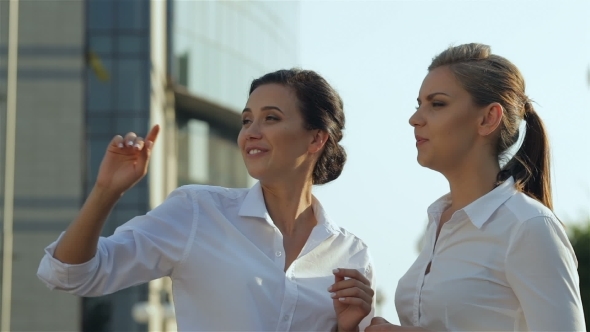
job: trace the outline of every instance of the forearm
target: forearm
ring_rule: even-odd
[[[81,264],[90,260],[96,253],[99,238],[104,224],[108,216],[121,195],[112,193],[107,190],[95,187],[90,194],[80,211],[77,217],[70,225],[60,240],[56,247],[54,254],[54,258],[66,264]]]

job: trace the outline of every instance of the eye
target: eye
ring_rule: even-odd
[[[252,121],[248,119],[242,119],[242,125],[245,125],[250,123]]]
[[[264,118],[268,121],[278,121],[279,119],[278,117],[271,115],[269,115]]]
[[[432,103],[433,107],[442,107],[446,105],[442,102],[434,101]]]

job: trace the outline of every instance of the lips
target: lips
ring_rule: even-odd
[[[417,135],[415,135],[416,143],[416,145],[420,145],[428,141],[429,140],[425,138]]]

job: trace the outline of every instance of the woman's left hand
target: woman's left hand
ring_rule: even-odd
[[[337,317],[337,332],[354,331],[358,331],[360,322],[371,312],[373,301],[374,292],[371,288],[370,281],[361,273],[357,270],[351,269],[335,269],[333,272],[335,276],[335,283],[328,288],[332,298],[334,307]]]
[[[404,327],[397,325],[392,324],[388,322],[388,321],[381,317],[374,317],[371,321],[371,325],[366,328],[364,332],[427,332],[428,330],[423,329],[419,327]]]

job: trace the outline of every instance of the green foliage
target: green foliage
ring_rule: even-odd
[[[590,327],[590,218],[584,225],[568,226],[570,233],[570,240],[575,251],[578,261],[578,269],[580,284],[580,289],[584,310],[586,326]]]

